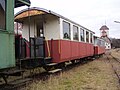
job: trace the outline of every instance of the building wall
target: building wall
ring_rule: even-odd
[[[111,44],[106,42],[105,45],[106,49],[111,49]]]
[[[108,37],[109,37],[109,30],[105,30]],[[102,33],[103,30],[100,30],[100,37],[103,36]]]
[[[105,45],[106,49],[111,49],[111,42],[109,38],[107,37],[103,37],[103,38],[105,41]]]

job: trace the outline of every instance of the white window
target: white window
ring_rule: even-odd
[[[6,12],[5,14],[6,10],[6,0],[0,0],[0,29],[4,29],[5,31],[5,22]]]
[[[70,39],[70,23],[63,21],[63,38],[66,39]]]
[[[85,41],[84,38],[84,29],[80,28],[80,35],[81,41]]]
[[[105,46],[105,41],[102,40],[102,42],[101,46]]]
[[[78,37],[78,27],[73,25],[73,40],[79,40]]]

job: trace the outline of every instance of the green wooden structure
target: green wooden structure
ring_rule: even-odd
[[[0,22],[1,26],[0,24],[0,70],[3,69],[13,67],[15,66],[15,42],[14,37],[15,39],[14,32],[14,7],[19,7],[25,5],[29,6],[30,5],[30,1],[28,0],[1,0],[0,3],[0,15],[6,18],[2,21],[2,20]],[[0,18],[1,19],[3,19],[4,18]],[[3,13],[4,11],[4,15]]]

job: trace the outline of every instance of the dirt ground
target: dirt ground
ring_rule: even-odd
[[[104,57],[100,57],[100,58],[89,62],[78,66],[76,66],[73,68],[72,69],[61,72],[59,75],[51,75],[50,78],[44,81],[42,80],[37,80],[23,88],[20,90],[120,90],[120,88],[119,84],[118,79],[114,73],[110,64],[106,57],[107,54],[106,54],[102,56]],[[109,51],[113,55],[117,58],[120,58],[120,49],[117,49]]]

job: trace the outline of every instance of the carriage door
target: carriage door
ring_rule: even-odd
[[[44,37],[43,32],[43,24],[41,22],[39,26],[39,24],[37,24],[37,37],[39,37],[43,38]]]
[[[45,53],[44,46],[44,40],[43,27],[43,23],[39,23],[37,26],[37,37],[35,42],[36,44],[36,57],[44,57],[45,56],[44,53],[45,55],[44,51]]]
[[[31,39],[31,57],[45,57],[45,53],[43,52],[45,52],[44,47],[44,41],[43,28],[43,24],[42,23],[38,23],[36,27],[36,37],[32,38]]]

